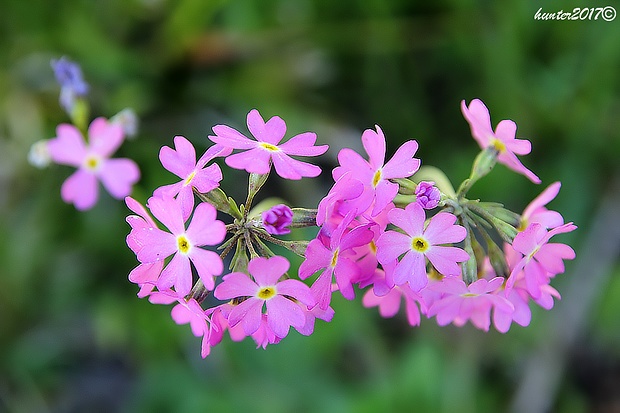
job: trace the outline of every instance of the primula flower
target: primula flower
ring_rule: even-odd
[[[436,187],[432,181],[421,181],[417,186],[415,190],[416,202],[425,209],[433,209],[438,205],[441,198],[441,194],[440,190]]]
[[[418,143],[413,139],[402,144],[391,159],[385,164],[386,144],[385,137],[380,127],[375,125],[376,131],[369,129],[365,130],[362,135],[362,144],[369,157],[368,161],[364,160],[360,155],[351,149],[347,148],[342,149],[337,156],[341,166],[334,168],[333,175],[335,181],[348,172],[364,184],[364,191],[355,201],[355,207],[360,211],[364,211],[374,203],[372,215],[377,215],[392,201],[398,192],[398,184],[391,182],[390,179],[410,177],[420,168],[420,160],[413,157],[418,148]]]
[[[287,227],[292,223],[293,217],[293,212],[290,207],[282,204],[279,204],[266,211],[263,211],[261,215],[264,229],[270,234],[275,235],[282,235],[290,233],[290,229]]]
[[[373,288],[368,290],[365,294],[362,302],[364,307],[371,307],[378,306],[381,317],[388,318],[393,317],[398,313],[403,298],[405,302],[405,309],[408,321],[411,326],[418,326],[420,323],[420,310],[417,303],[426,311],[425,304],[423,298],[420,294],[413,291],[408,285],[404,284],[400,286],[390,286],[384,275],[379,273],[374,280],[373,284]]]
[[[460,327],[470,320],[474,326],[485,331],[489,331],[490,323],[490,310],[495,307],[496,322],[500,325],[499,331],[504,332],[506,320],[510,324],[514,307],[512,303],[503,296],[493,293],[502,286],[505,278],[497,277],[490,280],[480,279],[467,286],[463,280],[458,277],[446,277],[442,281],[429,285],[429,289],[441,293],[443,297],[433,302],[427,313],[428,317],[436,316],[437,323],[441,326],[445,326],[451,322]]]
[[[63,200],[68,203],[73,203],[78,210],[87,210],[96,204],[98,197],[98,188],[97,179],[101,181],[106,190],[116,199],[122,199],[131,193],[132,187],[139,179],[140,175],[138,167],[134,161],[124,158],[110,159],[111,155],[116,151],[123,141],[123,132],[120,126],[108,123],[104,118],[96,118],[90,125],[88,129],[89,143],[85,142],[83,136],[75,126],[67,124],[62,124],[57,127],[57,137],[52,139],[48,143],[48,148],[52,159],[55,163],[73,166],[79,169],[62,184],[61,195]]]
[[[246,274],[238,272],[229,273],[223,277],[223,282],[216,287],[214,294],[217,299],[224,300],[246,297],[242,302],[232,308],[228,317],[229,326],[234,326],[241,321],[245,334],[251,335],[257,332],[261,327],[263,317],[266,317],[266,325],[277,337],[282,338],[288,334],[290,326],[301,329],[306,322],[306,316],[294,299],[308,306],[314,306],[316,302],[308,286],[297,280],[289,279],[277,282],[289,268],[290,264],[284,257],[275,256],[270,258],[258,257],[252,259],[248,265],[248,271],[254,278],[255,282]],[[263,307],[266,307],[266,314],[263,316]]]
[[[317,177],[322,170],[317,166],[291,158],[290,155],[299,156],[315,156],[323,154],[328,149],[327,145],[314,146],[317,137],[315,133],[307,132],[294,136],[285,143],[279,144],[286,132],[286,123],[277,115],[265,122],[257,110],[253,109],[247,114],[247,126],[255,140],[250,139],[231,127],[224,125],[217,125],[212,128],[216,136],[208,136],[212,141],[231,149],[245,150],[227,157],[225,162],[232,168],[245,170],[250,173],[267,174],[270,170],[272,162],[278,175],[285,179],[298,180],[304,177]]]
[[[516,124],[510,120],[503,120],[499,122],[494,132],[491,125],[489,110],[480,99],[473,99],[468,107],[463,99],[461,103],[461,110],[471,129],[472,135],[479,145],[483,150],[491,147],[498,151],[498,161],[516,172],[522,174],[535,183],[540,183],[541,181],[535,174],[524,166],[519,160],[516,155],[528,155],[531,151],[531,142],[525,139],[516,139]]]
[[[519,229],[522,230],[528,227],[530,223],[539,223],[548,229],[551,229],[562,225],[564,222],[562,215],[558,212],[546,209],[545,205],[552,201],[557,195],[561,187],[561,182],[555,182],[548,187],[527,206],[522,214]]]
[[[125,201],[128,208],[137,215],[130,215],[126,218],[126,222],[131,226],[132,230],[126,237],[126,243],[133,252],[137,254],[142,247],[138,239],[136,239],[135,234],[150,228],[157,228],[157,225],[141,204],[131,197],[126,197]],[[162,271],[164,262],[163,260],[150,263],[141,263],[130,272],[128,278],[132,282],[138,284],[140,290],[138,293],[138,297],[142,298],[150,294],[154,287]]]
[[[564,259],[574,259],[576,253],[569,245],[548,242],[555,235],[570,232],[578,228],[571,223],[564,224],[549,231],[542,225],[538,223],[532,223],[523,231],[518,233],[512,243],[512,249],[524,255],[513,268],[506,284],[506,294],[509,294],[515,283],[521,276],[525,278],[526,289],[533,299],[540,299],[542,292],[540,287],[549,284],[549,278],[564,272]]]
[[[88,84],[84,81],[80,66],[63,56],[59,59],[54,59],[51,61],[51,65],[57,80],[61,87],[60,99],[60,103],[67,113],[71,113],[74,107],[76,97],[84,97],[88,92],[89,88]]]
[[[347,172],[338,179],[336,181],[326,196],[319,202],[316,220],[318,225],[321,226],[336,217],[346,216],[349,211],[353,210],[357,211],[356,207],[351,206],[355,204],[355,199],[359,197],[364,191],[364,185],[359,180],[355,179],[352,172]]]
[[[370,225],[359,225],[349,231],[348,229],[353,220],[355,212],[351,211],[338,225],[329,238],[329,245],[325,245],[318,237],[310,242],[306,250],[305,259],[299,269],[299,276],[302,280],[307,278],[320,270],[324,270],[314,283],[312,287],[312,291],[318,299],[318,304],[321,309],[325,310],[329,307],[331,296],[332,275],[335,276],[336,282],[340,291],[344,297],[350,300],[354,298],[354,293],[352,282],[356,277],[359,271],[356,262],[350,258],[355,255],[353,248],[369,243],[373,237],[373,233],[370,229]]]
[[[185,324],[189,324],[193,335],[197,337],[202,337],[201,356],[205,359],[209,354],[211,349],[210,336],[212,330],[210,320],[205,312],[197,301],[193,298],[186,300],[178,296],[175,292],[169,291],[159,291],[152,293],[149,297],[149,301],[154,304],[162,304],[166,305],[174,303],[178,303],[171,309],[171,316],[174,322],[179,325]]]
[[[387,214],[391,223],[404,230],[405,234],[395,231],[387,231],[377,240],[377,258],[381,264],[388,264],[404,254],[394,270],[393,277],[395,284],[401,285],[407,282],[414,291],[419,292],[428,282],[425,257],[429,260],[434,267],[442,274],[447,276],[460,275],[461,271],[458,263],[468,260],[469,255],[459,247],[443,246],[439,244],[462,242],[467,234],[466,228],[454,224],[457,217],[450,213],[441,212],[432,217],[425,230],[424,225],[426,216],[423,208],[417,203],[411,203],[404,209],[394,208]]]
[[[218,187],[223,176],[219,166],[215,164],[204,166],[217,156],[224,156],[231,151],[219,145],[211,146],[196,163],[196,153],[192,144],[184,136],[176,136],[174,139],[175,149],[165,146],[161,148],[159,157],[164,168],[183,179],[179,182],[159,187],[154,192],[155,196],[177,196],[180,200],[184,219],[188,218],[194,208],[194,200],[193,187],[203,194]]]
[[[218,254],[198,247],[209,245],[216,245],[224,239],[226,232],[225,225],[220,221],[216,219],[216,209],[208,203],[201,203],[196,208],[190,223],[186,229],[181,207],[179,200],[167,197],[163,198],[151,197],[147,205],[151,212],[170,232],[166,232],[157,228],[145,228],[135,231],[132,236],[142,247],[137,253],[138,260],[143,263],[152,263],[163,260],[172,255],[174,256],[163,270],[157,282],[157,289],[166,290],[173,286],[178,296],[185,296],[190,292],[192,285],[192,274],[190,262],[194,265],[201,280],[207,290],[214,290],[214,276],[220,274],[223,269],[223,264]]]

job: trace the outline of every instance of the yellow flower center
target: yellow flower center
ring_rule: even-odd
[[[374,241],[372,241],[369,243],[369,247],[372,253],[375,254],[376,254],[377,250],[376,243],[375,245]]]
[[[89,155],[86,159],[84,163],[84,165],[87,169],[91,171],[95,171],[98,167],[100,163],[100,159],[93,155]]]
[[[504,143],[501,141],[497,139],[493,139],[492,144],[493,148],[499,152],[500,154],[505,152],[506,151],[506,147]]]
[[[331,262],[331,267],[335,267],[335,264],[336,266],[338,259],[339,251],[337,248],[336,251],[334,251]]]
[[[276,146],[265,142],[261,142],[260,145],[260,146],[269,151],[274,152],[278,152],[280,149]]]
[[[373,187],[376,187],[380,181],[382,176],[381,171],[381,169],[380,169],[376,171],[373,177],[372,183]]]
[[[479,295],[477,294],[469,293],[465,293],[460,296],[468,298],[469,297],[475,297]]]
[[[413,238],[411,243],[413,250],[417,251],[418,252],[423,253],[428,250],[429,246],[429,244],[424,238],[420,237],[417,237]]]
[[[259,290],[257,294],[258,298],[262,299],[263,300],[267,300],[275,296],[277,293],[275,286],[270,286],[268,287],[263,287]]]
[[[188,186],[192,181],[196,174],[196,171],[194,171],[185,179],[184,184],[184,186]]]
[[[178,251],[182,253],[183,254],[187,254],[191,248],[191,245],[189,241],[185,236],[186,235],[180,235],[177,239],[177,241]]]

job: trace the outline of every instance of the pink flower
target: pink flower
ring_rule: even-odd
[[[207,289],[211,291],[214,287],[214,276],[220,274],[224,268],[219,255],[214,252],[199,248],[206,245],[216,245],[224,239],[226,232],[225,225],[220,221],[216,219],[216,212],[214,207],[206,203],[202,203],[196,207],[191,222],[186,230],[181,208],[180,201],[169,197],[163,198],[151,197],[147,205],[151,212],[171,232],[166,232],[157,228],[144,228],[137,230],[133,230],[131,236],[142,246],[137,253],[138,260],[143,263],[152,263],[163,260],[172,255],[172,259],[163,270],[157,282],[158,290],[166,290],[173,286],[180,297],[188,294],[192,286],[192,274],[190,262],[194,265],[200,278]]]
[[[559,192],[561,186],[561,182],[555,182],[548,187],[526,207],[521,217],[521,222],[519,226],[521,230],[527,228],[530,223],[539,223],[549,229],[561,226],[564,222],[562,215],[555,211],[548,210],[545,206],[555,198]]]
[[[532,223],[523,231],[518,233],[513,241],[512,247],[523,256],[515,265],[506,283],[506,294],[509,294],[515,283],[521,277],[525,278],[527,292],[536,300],[542,295],[541,286],[549,284],[549,278],[564,272],[564,259],[575,259],[575,252],[570,246],[558,243],[548,243],[551,237],[557,234],[570,232],[578,228],[571,223],[564,224],[549,231],[539,223]]]
[[[356,200],[364,191],[364,185],[358,180],[354,178],[354,172],[347,172],[338,178],[327,195],[319,201],[316,222],[320,226],[336,217],[340,218],[346,215],[350,211],[355,210],[357,213],[357,207],[355,206]]]
[[[374,286],[366,292],[363,298],[363,307],[370,307],[378,306],[380,315],[385,318],[394,317],[399,311],[402,299],[405,301],[405,309],[408,321],[411,326],[418,326],[420,323],[420,310],[417,303],[419,303],[425,311],[425,305],[422,296],[414,291],[406,285],[389,287],[384,276],[378,276],[374,281]]]
[[[418,203],[411,203],[404,209],[394,208],[387,214],[391,223],[404,230],[405,234],[395,231],[387,231],[381,235],[377,242],[377,258],[381,264],[388,264],[404,254],[394,270],[393,277],[395,284],[401,285],[407,282],[414,291],[419,292],[428,283],[425,256],[441,274],[449,276],[460,275],[461,271],[458,262],[466,261],[470,256],[460,248],[439,245],[449,243],[456,243],[462,241],[467,234],[466,229],[459,225],[454,225],[456,218],[452,213],[441,212],[432,217],[425,230],[425,211]]]
[[[251,335],[257,332],[261,327],[263,315],[263,307],[266,307],[267,326],[277,337],[282,338],[288,334],[290,326],[301,329],[306,322],[306,316],[298,304],[292,300],[297,300],[307,306],[314,306],[316,302],[308,286],[297,280],[289,279],[278,282],[279,278],[289,269],[289,262],[283,257],[275,256],[271,258],[257,257],[252,259],[248,265],[248,271],[254,278],[255,282],[247,275],[239,272],[235,272],[225,275],[222,283],[217,286],[214,293],[219,300],[228,300],[243,297],[248,297],[231,309],[228,319],[229,325],[234,326],[241,322],[246,335]]]
[[[451,322],[460,327],[470,320],[474,326],[485,331],[489,331],[490,323],[490,312],[493,307],[504,315],[511,314],[514,310],[513,304],[501,295],[493,294],[496,290],[502,286],[505,278],[499,277],[493,278],[492,280],[480,279],[467,286],[460,277],[446,277],[442,281],[429,285],[429,289],[443,294],[441,298],[433,302],[428,311],[428,317],[436,316],[437,322],[440,326],[445,326]]]
[[[196,163],[196,153],[192,144],[183,136],[174,137],[175,150],[166,146],[161,148],[159,157],[164,168],[183,179],[179,182],[159,187],[154,192],[154,196],[179,196],[183,212],[183,216],[186,220],[190,216],[194,206],[194,200],[193,187],[203,194],[218,187],[222,177],[220,167],[216,164],[204,166],[217,156],[224,156],[230,153],[230,150],[219,145],[215,145],[209,148],[201,158]]]
[[[492,147],[498,151],[498,161],[518,173],[522,174],[535,183],[541,183],[540,179],[520,162],[516,155],[525,155],[530,153],[531,149],[531,144],[528,140],[522,139],[516,139],[516,124],[510,120],[502,120],[498,124],[494,133],[491,124],[489,111],[482,101],[478,99],[473,99],[468,107],[463,99],[461,103],[461,110],[470,127],[473,136],[483,150]]]
[[[189,324],[193,335],[196,337],[202,337],[201,356],[204,358],[209,355],[211,349],[210,340],[211,326],[210,320],[205,312],[197,301],[193,298],[186,300],[172,291],[159,291],[152,293],[149,297],[149,301],[154,304],[162,304],[166,305],[174,303],[178,303],[171,309],[171,316],[174,322],[179,325],[185,324]]]
[[[286,179],[297,180],[303,177],[317,177],[322,170],[317,166],[291,158],[289,155],[300,156],[314,156],[321,155],[328,149],[328,145],[314,146],[317,134],[310,132],[303,133],[293,137],[284,143],[280,144],[286,132],[286,123],[279,117],[275,116],[265,122],[257,110],[253,109],[247,114],[247,127],[256,140],[249,139],[238,131],[225,125],[217,125],[212,128],[216,136],[208,136],[212,141],[228,148],[244,150],[244,152],[237,153],[226,157],[226,164],[233,168],[245,170],[250,173],[267,174],[270,170],[272,162],[278,175]]]
[[[334,275],[339,289],[343,296],[349,300],[354,298],[354,293],[352,282],[357,276],[359,269],[351,257],[355,255],[353,248],[369,243],[373,237],[373,232],[369,229],[369,225],[360,225],[348,231],[348,227],[352,223],[354,216],[353,210],[338,225],[329,238],[329,245],[325,246],[319,238],[311,240],[306,250],[305,259],[299,269],[299,276],[302,280],[307,278],[320,270],[324,270],[312,286],[312,291],[318,299],[318,304],[321,309],[325,310],[329,307],[331,296],[332,275]]]
[[[116,151],[123,141],[123,132],[120,126],[108,123],[104,118],[96,118],[90,125],[88,130],[89,142],[86,143],[83,136],[75,126],[67,124],[62,124],[57,127],[57,137],[52,139],[48,143],[48,147],[52,160],[58,164],[69,165],[78,168],[63,184],[61,188],[61,198],[68,203],[73,203],[78,210],[85,210],[94,206],[98,198],[98,185],[96,181],[100,180],[108,192],[116,199],[121,199],[130,194],[133,186],[139,179],[140,175],[138,167],[134,161],[124,158],[110,159],[111,155]]]
[[[336,181],[348,172],[364,184],[364,192],[356,199],[355,207],[360,211],[364,211],[374,203],[372,215],[377,215],[393,200],[398,191],[398,184],[391,182],[390,179],[410,177],[420,168],[420,160],[413,157],[418,148],[418,143],[413,140],[407,141],[400,147],[389,161],[385,164],[386,144],[384,135],[379,126],[375,126],[376,131],[369,129],[365,130],[362,135],[362,143],[366,152],[369,156],[369,161],[364,160],[358,153],[348,148],[342,149],[337,156],[341,166],[334,169],[333,176]]]
[[[261,215],[263,223],[263,226],[268,233],[274,235],[281,235],[290,233],[290,229],[287,227],[292,223],[293,217],[293,212],[290,207],[282,204],[279,204],[262,213]]]

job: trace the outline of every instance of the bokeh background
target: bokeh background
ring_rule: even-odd
[[[612,21],[536,21],[533,14],[582,7],[620,6],[616,0],[606,1],[356,0],[0,0],[0,412],[390,412],[429,412],[620,412],[620,268],[618,264],[620,189],[620,17]],[[360,148],[360,132],[377,124],[384,128],[391,152],[406,139],[418,139],[423,163],[441,167],[456,184],[466,177],[477,147],[460,112],[460,101],[479,97],[489,106],[494,124],[508,118],[518,122],[518,135],[532,139],[534,151],[523,161],[544,180],[540,187],[500,166],[471,190],[473,195],[502,202],[518,212],[548,184],[561,179],[563,188],[551,207],[579,225],[579,230],[557,238],[575,247],[578,256],[553,283],[564,297],[551,312],[535,310],[529,328],[514,327],[506,334],[479,332],[470,326],[438,328],[433,320],[423,320],[420,328],[410,328],[402,317],[382,320],[374,309],[334,296],[336,315],[331,324],[319,322],[311,338],[292,332],[281,344],[256,351],[253,341],[221,343],[205,361],[199,357],[200,340],[170,320],[169,308],[138,299],[126,276],[136,260],[123,241],[128,231],[126,206],[104,194],[95,208],[82,214],[60,200],[59,187],[72,170],[58,165],[41,171],[27,163],[27,152],[34,141],[55,136],[55,125],[68,120],[58,104],[58,90],[49,61],[64,55],[80,63],[91,89],[92,116],[111,116],[127,106],[134,109],[142,120],[138,138],[127,142],[117,155],[136,159],[144,175],[133,196],[144,202],[154,188],[175,179],[158,164],[157,151],[179,133],[204,150],[211,127],[221,122],[243,129],[247,111],[257,107],[266,118],[277,114],[286,120],[291,134],[312,130],[332,149],[320,162],[327,173],[334,165],[339,147]],[[288,183],[272,178],[269,194],[282,196],[294,205],[314,207],[331,182],[328,172],[322,179]],[[246,183],[242,174],[226,172],[222,187],[240,200]]]

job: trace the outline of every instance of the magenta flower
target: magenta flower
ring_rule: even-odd
[[[159,158],[164,168],[183,179],[179,182],[159,187],[154,192],[155,196],[178,196],[180,200],[184,219],[190,216],[194,206],[194,200],[193,187],[203,194],[217,188],[222,178],[220,167],[216,164],[204,166],[217,156],[224,156],[230,153],[230,150],[218,145],[211,146],[196,163],[196,153],[192,144],[184,136],[176,136],[174,139],[175,149],[165,146],[161,148]]]
[[[255,282],[246,274],[235,272],[225,275],[222,283],[217,286],[214,293],[216,298],[223,300],[246,297],[241,303],[233,307],[228,318],[229,325],[234,326],[241,322],[246,335],[251,335],[257,332],[261,326],[263,315],[263,307],[266,307],[267,326],[277,337],[282,338],[288,334],[290,326],[300,329],[305,325],[306,318],[301,308],[294,300],[298,301],[307,306],[314,306],[316,302],[308,286],[297,280],[289,279],[277,282],[289,268],[290,264],[284,257],[275,256],[271,258],[257,257],[252,259],[248,265],[248,271],[254,278]]]
[[[539,223],[532,223],[523,231],[518,233],[513,241],[512,247],[524,257],[516,263],[506,283],[506,294],[508,295],[516,282],[520,277],[524,277],[527,291],[536,300],[542,295],[541,286],[549,284],[549,279],[557,274],[563,273],[565,269],[563,259],[575,259],[575,252],[569,245],[548,242],[555,235],[570,232],[578,228],[571,223],[564,224],[549,231]]]
[[[400,147],[389,161],[385,164],[386,144],[384,135],[379,126],[375,126],[376,131],[369,129],[365,130],[362,135],[362,143],[369,158],[368,162],[352,149],[346,148],[342,149],[337,156],[341,166],[334,169],[333,176],[336,181],[346,173],[351,171],[351,175],[364,184],[364,192],[356,200],[355,205],[359,211],[364,211],[374,203],[372,215],[377,215],[393,200],[398,191],[398,184],[391,182],[390,179],[410,177],[420,168],[420,160],[413,157],[418,148],[418,143],[413,140],[407,141]]]
[[[231,149],[245,150],[227,157],[225,162],[232,168],[245,170],[250,173],[267,174],[270,170],[272,162],[276,171],[282,178],[296,180],[306,177],[317,177],[322,170],[317,166],[291,158],[290,155],[297,156],[314,156],[321,155],[328,149],[328,145],[314,146],[317,134],[310,132],[303,133],[293,137],[284,143],[280,144],[286,132],[286,123],[277,115],[265,122],[257,110],[253,109],[247,114],[247,126],[255,140],[250,139],[231,127],[224,125],[217,125],[212,128],[216,136],[208,136],[212,141]]]
[[[287,227],[292,223],[293,217],[293,212],[290,207],[282,204],[279,204],[266,211],[263,211],[261,215],[264,229],[270,234],[275,235],[281,235],[290,233],[290,229]]]
[[[157,289],[166,290],[173,286],[180,297],[188,294],[192,286],[192,273],[190,262],[194,265],[198,274],[204,285],[208,290],[214,290],[214,276],[220,274],[223,269],[223,264],[218,254],[199,247],[218,244],[224,239],[226,232],[225,225],[220,221],[216,219],[216,209],[208,203],[200,203],[196,208],[191,221],[186,231],[180,201],[169,197],[161,198],[152,196],[147,205],[151,212],[170,232],[166,232],[157,228],[147,228],[132,231],[134,239],[143,247],[137,252],[137,259],[143,263],[152,263],[163,260],[172,255],[172,259],[163,270],[157,282]]]
[[[116,199],[122,199],[131,193],[132,187],[139,179],[140,175],[138,167],[134,161],[124,158],[110,159],[111,155],[116,151],[123,141],[123,132],[121,126],[109,124],[104,118],[96,118],[90,125],[88,130],[89,142],[85,142],[83,136],[75,126],[67,124],[62,124],[57,127],[57,136],[48,142],[48,147],[52,160],[57,163],[78,168],[63,184],[61,188],[61,198],[68,203],[73,203],[78,210],[85,210],[94,206],[98,198],[98,188],[97,179],[101,181],[106,190]]]
[[[542,181],[521,163],[516,155],[528,155],[531,151],[531,142],[525,139],[516,139],[516,124],[510,120],[503,120],[499,122],[494,132],[491,125],[489,110],[480,99],[475,99],[470,102],[469,108],[463,99],[461,103],[461,110],[471,129],[472,135],[479,145],[483,150],[492,147],[498,151],[498,161],[516,172],[524,175],[533,182],[538,184]]]
[[[504,281],[503,277],[497,277],[490,280],[480,279],[467,286],[460,277],[446,277],[442,281],[429,285],[429,289],[443,294],[441,298],[433,302],[427,313],[428,317],[436,316],[437,323],[441,326],[445,326],[451,322],[460,327],[470,320],[474,326],[485,331],[489,331],[490,323],[490,311],[494,307],[500,326],[499,331],[504,332],[506,319],[510,323],[514,307],[512,303],[502,295],[494,294],[501,287]]]
[[[302,280],[307,278],[319,271],[324,270],[319,276],[311,288],[318,300],[318,305],[322,310],[326,310],[330,304],[332,288],[332,275],[335,276],[336,282],[340,291],[344,297],[350,300],[354,298],[354,293],[352,281],[356,279],[359,269],[356,263],[352,258],[355,254],[353,248],[367,244],[373,239],[373,233],[370,229],[370,225],[359,225],[352,229],[347,230],[354,217],[353,211],[344,218],[329,237],[329,245],[325,245],[319,238],[310,241],[305,253],[305,259],[299,269],[299,276]]]
[[[364,191],[364,185],[358,180],[354,178],[352,172],[348,172],[338,178],[326,196],[319,201],[316,222],[320,226],[335,218],[341,218],[354,209],[357,213],[356,200]]]
[[[555,182],[548,187],[526,207],[521,217],[521,222],[518,228],[522,230],[528,227],[530,223],[539,223],[549,229],[561,226],[564,222],[562,215],[558,212],[549,210],[544,206],[552,201],[557,195],[561,187],[561,182]]]
[[[377,260],[383,264],[388,264],[404,255],[394,269],[393,280],[396,285],[401,285],[407,282],[414,291],[419,292],[428,282],[425,256],[440,273],[447,276],[460,275],[461,271],[458,263],[468,260],[469,256],[462,248],[441,245],[441,244],[462,242],[467,234],[465,227],[455,225],[456,217],[452,213],[441,212],[432,217],[425,230],[424,225],[426,216],[423,208],[417,203],[411,203],[404,209],[394,208],[388,214],[389,221],[406,232],[388,231],[381,235],[377,242]]]
[[[417,186],[415,190],[416,202],[425,209],[432,209],[438,206],[441,197],[441,193],[438,188],[434,186],[434,182],[430,181],[421,181]]]

